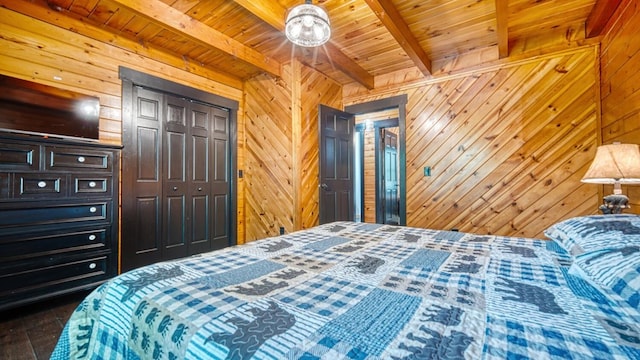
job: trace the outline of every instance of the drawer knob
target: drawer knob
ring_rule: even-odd
[[[177,191],[178,189],[177,185],[176,187],[175,185],[172,189],[174,190],[172,191]]]
[[[92,213],[94,213],[98,210],[97,209],[96,207],[92,207],[88,210]]]
[[[39,181],[37,184],[38,187],[40,188],[44,188],[48,185],[47,184],[45,181]]]
[[[97,263],[90,263],[89,266],[90,269],[95,269],[97,265],[95,264]]]
[[[96,239],[96,235],[92,234],[90,235],[89,236],[89,240],[93,241],[94,240]]]
[[[203,190],[202,187],[197,187],[199,188],[196,190],[201,191]]]
[[[77,159],[78,162],[83,163],[85,162],[85,157],[81,156],[80,155]]]
[[[91,188],[95,188],[97,184],[95,183],[97,182],[92,181],[88,183],[88,186]]]

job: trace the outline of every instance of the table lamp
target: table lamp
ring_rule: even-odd
[[[603,145],[598,147],[593,161],[581,181],[585,183],[606,184],[614,184],[613,194],[604,197],[603,205],[600,206],[600,210],[605,214],[616,214],[621,213],[623,209],[629,208],[628,201],[628,197],[622,193],[621,184],[640,184],[640,146],[637,144],[629,144],[613,143],[615,144]]]

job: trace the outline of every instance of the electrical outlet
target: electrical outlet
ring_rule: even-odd
[[[279,230],[280,235],[284,235],[285,233],[285,229],[284,227],[280,227]]]
[[[425,168],[424,166],[424,176],[431,176],[431,168],[430,166],[426,166]]]

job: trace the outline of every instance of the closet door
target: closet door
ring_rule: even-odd
[[[123,189],[122,269],[126,270],[158,261],[173,259],[229,246],[230,190],[229,111],[207,104],[134,86],[133,93],[133,123],[128,126],[130,134],[124,133],[125,147],[136,151],[128,151],[128,161],[123,163],[123,176],[128,179]],[[125,189],[131,186],[131,193]]]

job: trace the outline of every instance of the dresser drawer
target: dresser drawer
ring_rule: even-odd
[[[40,147],[35,144],[0,143],[0,169],[24,170],[39,170],[39,165],[40,153],[39,151]]]
[[[65,223],[66,224],[75,223],[107,221],[111,221],[111,202],[106,201],[104,202],[76,203],[57,205],[42,205],[32,204],[29,207],[25,206],[4,209],[0,208],[0,237],[3,232],[10,233],[16,233],[16,228],[20,230],[27,226],[36,226]],[[10,228],[14,228],[13,232]]]
[[[109,256],[95,256],[86,258],[67,261],[63,259],[53,259],[48,262],[44,262],[20,272],[0,272],[0,309],[5,305],[12,302],[19,302],[23,299],[29,298],[46,297],[61,289],[68,291],[74,287],[79,288],[102,282],[115,275],[109,272]]]
[[[40,198],[45,197],[49,199],[65,197],[67,193],[67,177],[63,174],[27,173],[16,173],[14,177],[13,193],[15,198]]]
[[[91,195],[100,196],[111,196],[112,192],[112,177],[96,177],[78,176],[74,175],[72,178],[73,189],[70,195],[73,196],[93,196]]]
[[[83,149],[68,147],[59,147],[47,146],[45,149],[46,159],[45,170],[70,170],[85,169],[111,171],[113,165],[112,152],[95,150]]]
[[[108,250],[111,246],[110,241],[110,226],[95,228],[79,228],[52,234],[50,232],[29,234],[16,234],[12,236],[5,236],[0,239],[0,264],[8,262],[21,260],[30,259],[64,253],[71,253]]]

